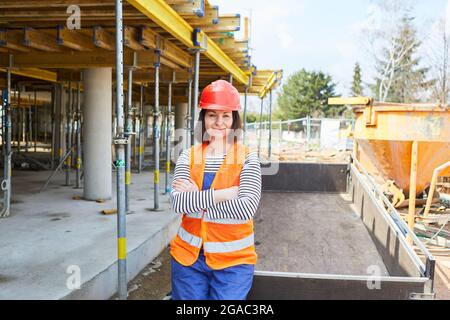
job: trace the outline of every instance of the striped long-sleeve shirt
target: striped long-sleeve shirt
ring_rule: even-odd
[[[200,212],[208,208],[208,214],[210,219],[227,219],[248,220],[252,219],[257,209],[261,195],[261,169],[258,157],[255,153],[251,152],[247,156],[240,175],[240,183],[239,187],[238,198],[218,203],[215,203],[213,189],[191,192],[177,192],[172,188],[171,196],[173,208],[176,213],[183,214],[191,214]],[[189,150],[185,150],[181,154],[177,162],[173,180],[190,178],[190,154]],[[205,156],[205,172],[216,173],[224,160],[225,155],[219,157]]]

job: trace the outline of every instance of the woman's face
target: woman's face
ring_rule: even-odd
[[[225,138],[229,133],[232,127],[233,122],[233,118],[232,111],[227,111],[207,110],[205,114],[204,122],[206,131],[209,136],[217,138]]]

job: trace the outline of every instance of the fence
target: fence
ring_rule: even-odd
[[[247,128],[245,136],[245,142],[252,150],[256,151],[260,150],[260,153],[266,155],[270,154],[276,157],[288,153],[305,153],[313,151],[341,151],[352,150],[353,144],[349,134],[354,125],[354,120],[350,119],[339,119],[317,118],[306,117],[304,118],[285,121],[272,121],[272,131],[269,130],[269,122],[257,122],[247,124]]]

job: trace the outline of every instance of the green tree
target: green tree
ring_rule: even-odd
[[[360,63],[356,63],[354,70],[353,78],[352,82],[351,91],[351,96],[362,96],[363,94],[362,78],[361,73],[361,68],[359,64]]]
[[[314,116],[334,116],[339,115],[346,109],[341,106],[328,106],[328,98],[335,96],[335,85],[332,80],[331,76],[321,72],[308,72],[304,68],[289,77],[286,83],[282,88],[277,102],[281,119],[293,119],[306,117],[307,115]]]
[[[376,60],[376,69],[378,74],[375,80],[375,84],[372,88],[374,94],[378,97],[379,101],[384,101],[408,103],[420,101],[420,94],[424,92],[432,83],[426,80],[428,69],[419,67],[420,63],[420,58],[416,56],[421,43],[417,38],[416,31],[412,23],[413,19],[405,15],[401,23],[401,27],[392,39],[391,43],[383,49],[381,56]]]

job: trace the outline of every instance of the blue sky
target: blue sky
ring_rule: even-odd
[[[251,42],[253,62],[261,69],[276,69],[280,68],[284,70],[284,81],[291,74],[303,68],[310,70],[321,70],[332,75],[334,80],[338,84],[337,92],[348,96],[355,61],[359,61],[362,66],[364,81],[370,82],[373,75],[372,65],[363,34],[362,28],[376,11],[373,0],[280,0],[276,1],[264,0],[210,0],[211,4],[219,6],[219,13],[240,13],[242,17],[251,15],[252,19]],[[419,36],[426,36],[430,31],[434,22],[447,12],[448,0],[405,0],[413,5]],[[235,37],[240,38],[242,33],[237,33]]]

